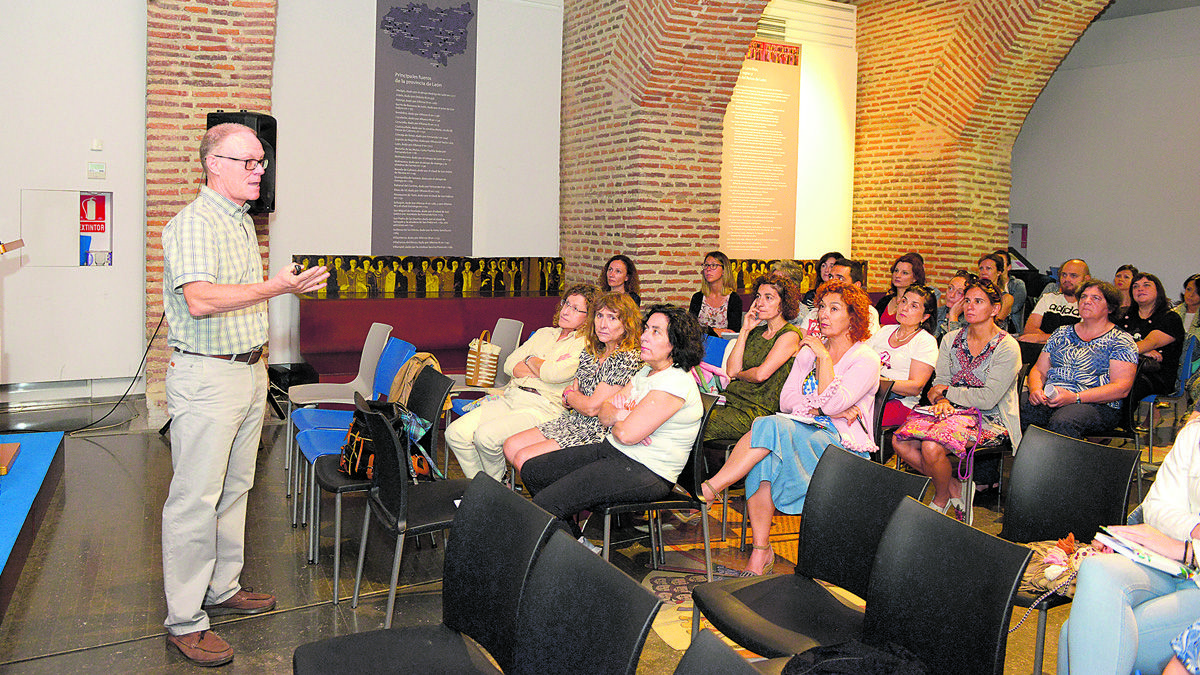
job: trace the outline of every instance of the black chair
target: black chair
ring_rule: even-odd
[[[960,675],[1003,672],[1007,632],[1015,593],[1033,551],[972,528],[940,514],[914,500],[903,499],[880,539],[871,570],[863,626],[863,641],[873,644],[897,643],[914,653],[934,673],[953,673]]]
[[[364,407],[359,408],[365,415],[371,437],[375,444],[374,474],[368,494],[369,509],[365,510],[352,603],[351,607],[357,607],[372,513],[396,539],[384,627],[390,629],[405,536],[436,532],[447,529],[453,521],[456,509],[454,501],[462,496],[468,484],[467,480],[445,480],[412,484],[407,468],[411,462],[408,449],[402,446],[396,432],[382,413],[370,411]]]
[[[342,527],[343,495],[348,493],[367,492],[371,485],[370,481],[349,478],[339,470],[340,454],[326,454],[318,457],[314,463],[315,484],[323,491],[333,493],[335,498],[334,566],[333,573],[334,590],[331,604],[338,604],[339,598]],[[437,447],[438,423],[446,400],[454,381],[430,366],[425,366],[415,379],[409,397],[409,409],[419,417],[431,423],[431,427],[420,442],[432,458]],[[310,554],[312,562],[316,561],[320,526],[320,498],[315,498],[313,508]],[[345,435],[345,431],[312,430],[301,433],[313,435],[313,443],[335,443],[340,447]]]
[[[1134,399],[1134,391],[1132,387],[1128,395],[1122,400],[1120,416],[1120,423],[1114,428],[1106,432],[1087,435],[1086,440],[1095,442],[1094,439],[1119,439],[1132,442],[1140,460],[1142,446],[1140,432],[1137,431],[1136,414],[1142,400]],[[1144,497],[1142,478],[1145,471],[1156,471],[1157,467],[1149,463],[1143,463],[1139,463],[1139,469],[1136,473],[1138,490],[1138,498],[1139,504]],[[1136,383],[1140,375],[1141,367],[1140,361],[1135,370],[1133,381]],[[1147,442],[1152,447],[1153,441],[1152,428],[1147,435]]]
[[[559,523],[548,513],[481,472],[468,486],[453,522],[446,547],[442,597],[443,619],[441,624],[379,630],[333,638],[303,645],[294,652],[293,669],[296,674],[329,675],[380,672],[461,673],[498,672],[486,657],[489,653],[505,671],[512,666],[519,602],[532,566]]]
[[[504,673],[520,675],[570,674],[575,675],[610,675],[635,673],[641,651],[661,602],[647,589],[561,531],[556,531],[534,564],[520,602],[513,666]]]
[[[693,638],[682,659],[674,671],[674,675],[757,675],[758,671],[746,660],[709,630],[703,630]]]
[[[1140,455],[1135,449],[1101,445],[1060,435],[1031,425],[1024,434],[1012,467],[1006,512],[1000,538],[1019,543],[1060,539],[1072,532],[1078,542],[1090,542],[1101,525],[1124,522],[1132,477]],[[1034,607],[1038,612],[1038,629],[1033,673],[1041,673],[1048,609],[1070,603],[1070,598],[1055,594],[1034,605],[1037,596],[1022,592],[1017,595],[1015,603],[1022,607]]]
[[[883,409],[894,385],[894,380],[880,378],[879,385],[874,401],[874,415],[871,428],[876,449],[871,455],[873,460],[881,464],[887,461],[889,455],[885,454],[884,437],[884,430],[882,425]]]
[[[721,580],[694,587],[693,636],[698,632],[700,612],[726,636],[755,653],[772,658],[799,653],[817,645],[835,643],[857,637],[862,631],[863,612],[846,603],[816,580],[834,584],[860,597],[866,596],[870,564],[889,515],[906,496],[920,498],[929,485],[929,478],[897,471],[830,445],[819,460],[808,489],[799,534],[798,558],[794,573]]]
[[[609,560],[611,545],[611,516],[622,513],[650,513],[651,564],[656,570],[665,557],[664,546],[662,541],[661,524],[658,513],[665,510],[696,510],[700,515],[704,547],[707,579],[712,580],[711,546],[709,529],[707,504],[701,499],[701,484],[705,480],[703,450],[704,429],[716,400],[715,395],[701,394],[703,410],[698,431],[688,461],[677,480],[677,484],[671,495],[661,500],[650,502],[621,502],[605,505],[600,509],[603,515],[603,543],[602,554],[605,561]]]

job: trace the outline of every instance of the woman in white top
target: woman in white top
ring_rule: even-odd
[[[700,428],[703,410],[698,387],[689,370],[701,361],[705,344],[696,318],[682,308],[668,305],[655,305],[648,308],[641,340],[641,358],[646,364],[618,394],[601,404],[598,417],[611,430],[603,442],[567,448],[528,459],[522,467],[522,479],[534,502],[579,531],[568,517],[607,503],[626,501],[652,501],[668,496],[687,461]]]
[[[881,357],[881,376],[894,382],[882,416],[882,425],[888,427],[902,424],[912,409],[918,405],[921,394],[932,375],[938,356],[938,344],[932,333],[937,310],[937,298],[931,289],[923,285],[912,284],[895,303],[897,324],[883,326],[867,342]]]

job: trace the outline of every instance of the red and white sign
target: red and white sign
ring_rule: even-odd
[[[106,206],[107,200],[105,195],[80,193],[80,233],[105,233],[106,219]]]

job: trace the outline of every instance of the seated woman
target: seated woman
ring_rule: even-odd
[[[705,431],[705,440],[722,439],[738,439],[749,431],[754,418],[778,412],[780,391],[791,370],[792,359],[800,345],[800,330],[789,322],[798,312],[800,292],[790,277],[780,272],[772,272],[770,276],[758,278],[754,284],[755,299],[724,366],[731,380],[724,392],[726,403],[713,409]]]
[[[1005,290],[1014,297],[1012,310],[1009,316],[1009,320],[1013,329],[1009,332],[1016,336],[1023,332],[1028,294],[1027,288],[1023,280],[1012,274],[1012,260],[1010,251],[1006,248],[1000,248],[993,252],[1001,258],[1004,266],[1003,273],[1007,281]]]
[[[719,250],[706,253],[701,269],[701,289],[692,296],[689,311],[698,318],[700,324],[708,334],[716,336],[725,331],[737,332],[741,329],[743,318],[742,298],[735,290],[735,277],[728,257]]]
[[[801,302],[807,309],[812,309],[815,304],[815,296],[817,288],[831,279],[832,267],[836,261],[845,257],[841,252],[832,251],[822,255],[817,264],[817,277],[814,285],[801,297]]]
[[[937,323],[934,333],[935,337],[939,342],[948,332],[967,327],[967,322],[963,319],[962,312],[964,301],[966,284],[978,277],[963,270],[959,270],[949,281],[945,292],[942,297],[942,303],[938,308]]]
[[[562,399],[566,412],[556,418],[511,436],[504,444],[504,456],[518,471],[529,458],[568,447],[600,442],[607,432],[596,416],[602,403],[618,392],[643,365],[640,357],[641,317],[638,309],[629,296],[623,293],[603,293],[593,303],[591,326],[574,380],[563,392]]]
[[[770,545],[770,533],[775,510],[798,515],[803,509],[810,477],[827,446],[832,444],[866,457],[876,448],[866,424],[873,419],[874,396],[878,388],[880,365],[878,354],[866,344],[871,308],[867,294],[854,285],[834,279],[818,288],[816,295],[820,334],[805,336],[780,395],[780,411],[815,419],[813,424],[780,414],[756,418],[749,433],[741,438],[723,467],[702,485],[703,499],[711,502],[724,489],[745,476],[748,517],[753,530],[753,549],[744,575],[769,574],[774,565],[774,553]],[[860,415],[843,414],[856,407]]]
[[[1182,579],[1115,554],[1087,557],[1080,566],[1077,585],[1068,620],[1062,625],[1058,645],[1058,674],[1097,674],[1160,673],[1172,657],[1171,641],[1200,616],[1200,592],[1195,579]],[[1113,531],[1167,557],[1194,568],[1196,556],[1193,543],[1200,535],[1200,422],[1193,421],[1184,426],[1160,468],[1143,504],[1143,524],[1128,526],[1108,526]]]
[[[1007,290],[1007,278],[1003,258],[993,253],[980,257],[978,261],[979,277],[992,282],[1001,294],[1001,301],[995,318],[997,325],[1006,331],[1010,330],[1009,315],[1012,310],[1015,299]]]
[[[578,527],[568,517],[604,504],[621,501],[652,501],[668,496],[690,456],[702,420],[703,407],[698,388],[689,370],[700,362],[704,349],[703,337],[695,317],[682,308],[668,305],[655,305],[648,308],[641,340],[641,358],[646,364],[619,393],[601,404],[598,416],[602,425],[611,428],[603,442],[567,448],[528,459],[522,467],[522,478],[535,503],[566,522],[578,534]]]
[[[934,415],[913,413],[893,436],[893,448],[904,461],[923,474],[931,477],[935,490],[933,505],[962,521],[969,522],[970,518],[961,495],[962,483],[953,479],[953,469],[946,452],[964,455],[977,441],[980,448],[998,445],[1007,437],[1015,449],[1019,445],[1021,436],[1016,391],[1021,362],[1020,349],[1015,339],[999,328],[994,320],[1002,306],[1002,295],[992,281],[978,279],[967,284],[963,311],[969,327],[948,333],[941,342],[934,384],[928,395]],[[968,408],[974,408],[981,412],[982,425],[976,425],[977,416],[970,414],[954,414]]]
[[[1119,424],[1122,400],[1127,396],[1132,386],[1138,359],[1136,344],[1128,333],[1116,327],[1113,321],[1120,310],[1120,294],[1114,286],[1093,278],[1081,285],[1079,295],[1080,323],[1056,329],[1029,373],[1026,392],[1021,396],[1021,428],[1034,424],[1063,435],[1079,438],[1108,431]]]
[[[914,284],[907,287],[896,306],[897,324],[882,327],[867,343],[881,356],[881,377],[893,380],[892,390],[882,415],[882,425],[890,428],[902,424],[919,401],[921,395],[933,372],[938,356],[938,343],[931,333],[936,306],[936,299],[933,291],[924,285]]]
[[[598,282],[600,290],[607,292],[623,292],[630,296],[636,304],[640,306],[640,286],[638,273],[636,267],[629,257],[622,255],[615,255],[610,258],[601,272]]]
[[[1193,274],[1184,281],[1179,303],[1171,310],[1179,315],[1182,321],[1187,335],[1196,337],[1200,340],[1200,274]]]
[[[1133,279],[1131,286],[1133,304],[1117,323],[1123,329],[1132,335],[1137,344],[1141,366],[1138,377],[1133,386],[1133,398],[1138,401],[1151,394],[1169,394],[1175,391],[1180,358],[1185,337],[1183,322],[1178,314],[1170,311],[1164,288],[1160,280],[1153,274],[1139,272]]]
[[[907,253],[897,258],[891,267],[892,282],[889,291],[876,303],[875,307],[878,312],[880,326],[893,325],[897,324],[896,314],[898,301],[905,289],[914,284],[925,285],[925,272],[923,258],[917,253]]]
[[[509,436],[556,417],[562,413],[562,392],[575,376],[588,329],[586,323],[597,288],[589,284],[576,284],[566,290],[556,310],[553,327],[540,328],[509,356],[503,367],[511,379],[501,394],[485,397],[478,405],[445,427],[445,442],[453,451],[467,479],[482,471],[497,480],[503,480],[506,468],[502,447]]]
[[[1113,284],[1120,294],[1121,298],[1118,317],[1123,316],[1132,304],[1132,300],[1130,292],[1130,287],[1134,276],[1140,273],[1138,268],[1131,264],[1124,264],[1117,268],[1114,278]]]

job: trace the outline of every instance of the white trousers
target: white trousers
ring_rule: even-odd
[[[507,463],[503,454],[503,444],[511,436],[561,415],[564,409],[542,396],[510,386],[497,398],[483,403],[451,423],[445,430],[445,441],[452,450],[468,480],[481,471],[498,480],[503,480]]]
[[[171,423],[170,429],[173,475],[162,518],[163,571],[168,618],[163,622],[171,634],[180,635],[209,628],[209,619],[201,605],[222,603],[240,589],[240,576],[244,561],[244,535],[248,494],[254,482],[254,472],[264,418],[267,381],[266,365],[262,360],[253,365],[173,352],[166,377],[166,394]]]

